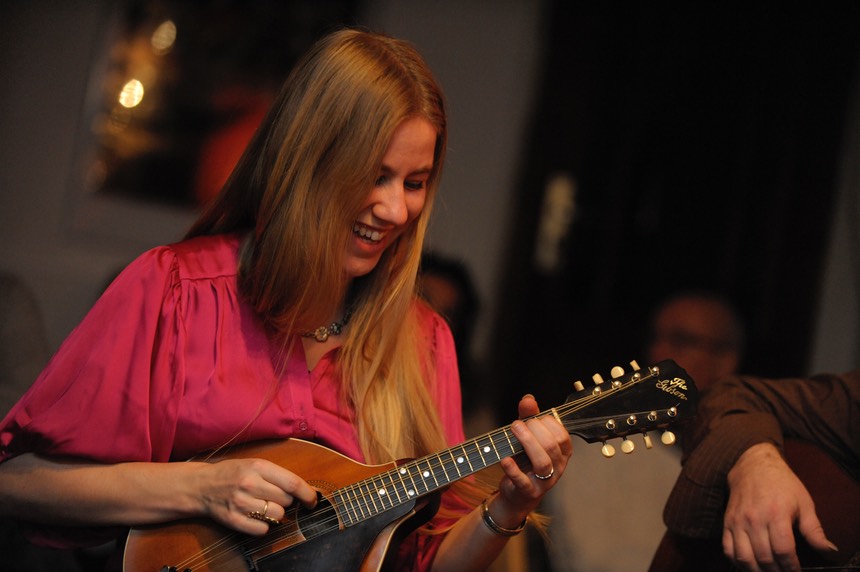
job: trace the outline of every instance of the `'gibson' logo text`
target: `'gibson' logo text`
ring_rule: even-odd
[[[685,380],[677,377],[673,379],[659,380],[655,383],[657,388],[665,392],[680,398],[680,399],[687,400],[687,398],[684,392],[688,391]]]

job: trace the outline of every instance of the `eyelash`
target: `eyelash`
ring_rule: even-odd
[[[407,181],[403,184],[408,190],[415,191],[421,190],[425,188],[426,182],[424,181]],[[383,175],[377,178],[375,185],[378,186],[383,185],[388,179],[388,177]]]

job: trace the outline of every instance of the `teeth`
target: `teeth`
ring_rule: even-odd
[[[357,224],[355,224],[353,230],[354,233],[364,238],[373,242],[377,242],[381,239],[382,235],[379,231],[373,231]]]

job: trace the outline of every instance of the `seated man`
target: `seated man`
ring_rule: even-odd
[[[653,448],[640,447],[631,454],[604,458],[599,447],[583,447],[578,450],[575,472],[567,476],[545,497],[544,508],[551,516],[549,556],[554,572],[645,572],[665,532],[661,514],[667,498],[680,471],[680,446],[666,447],[659,443]],[[656,306],[649,320],[643,355],[645,362],[654,364],[665,359],[674,359],[692,378],[701,392],[723,377],[735,373],[741,358],[744,334],[743,320],[728,299],[714,292],[698,291],[674,292]]]
[[[651,571],[692,569],[728,570],[728,560],[718,565],[706,547],[720,545],[731,563],[744,570],[800,570],[799,547],[810,548],[809,554],[828,563],[851,561],[857,547],[860,482],[860,369],[840,375],[821,375],[808,379],[769,380],[744,376],[727,378],[701,399],[698,418],[685,431],[684,466],[666,505],[664,516],[669,531],[652,564]],[[801,472],[811,482],[828,470],[828,478],[821,490],[839,493],[843,500],[817,505],[810,494],[810,484],[802,481],[789,465],[809,465],[811,451],[802,447],[790,450],[788,438],[815,445],[817,453],[812,469]],[[848,530],[840,539],[840,553],[827,535],[835,537],[837,526]],[[840,510],[844,513],[825,523],[822,511]],[[833,470],[827,467],[833,459]]]

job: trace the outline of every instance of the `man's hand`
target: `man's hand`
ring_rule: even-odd
[[[797,523],[799,532],[813,548],[824,551],[836,551],[836,547],[828,540],[815,512],[814,504],[806,488],[788,466],[777,448],[769,443],[761,443],[751,447],[743,453],[728,474],[729,498],[724,518],[723,535],[723,548],[726,555],[736,566],[749,571],[800,571],[800,565],[796,552],[793,525]]]

